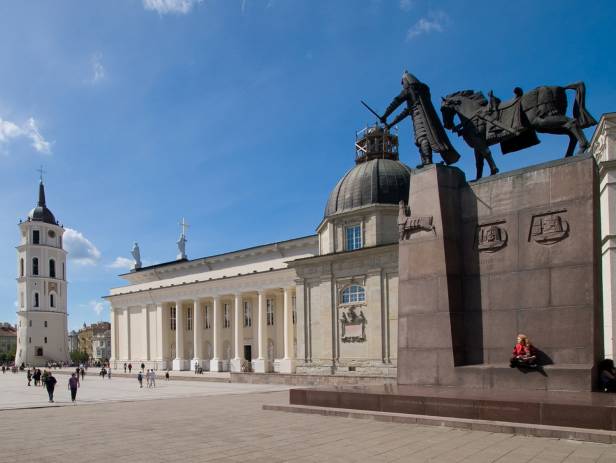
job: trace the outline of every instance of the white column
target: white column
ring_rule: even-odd
[[[268,371],[267,344],[267,339],[266,310],[265,291],[262,290],[258,292],[258,308],[257,327],[258,333],[257,340],[258,338],[257,347],[258,353],[257,358],[254,362],[254,371],[258,373],[264,373]]]
[[[183,312],[182,302],[177,300],[176,305],[176,356],[173,362],[173,370],[182,370],[186,369],[185,367],[184,348],[184,335]]]
[[[148,309],[148,307],[146,304],[142,309],[142,313],[144,318],[145,318],[144,322],[145,334],[144,338],[145,342],[145,360],[149,361],[151,357],[150,356],[151,349],[150,344],[150,327]]]
[[[196,365],[203,368],[202,340],[202,324],[203,324],[201,315],[202,311],[202,307],[199,300],[195,299],[193,302],[193,348],[194,356],[191,362],[191,370],[195,370]]]
[[[221,352],[221,345],[222,339],[221,326],[222,322],[221,315],[221,305],[220,296],[213,297],[213,318],[212,323],[213,337],[212,341],[213,347],[213,357],[210,361],[210,370],[215,372],[222,371]]]
[[[110,308],[110,314],[111,336],[111,350],[109,362],[111,368],[116,368],[115,362],[118,354],[116,345],[117,335],[116,331],[117,329],[116,322],[115,309],[112,305]]]
[[[167,327],[165,324],[164,311],[164,304],[157,304],[156,309],[156,340],[155,359],[158,364],[157,368],[166,368],[166,365],[164,364],[165,340],[165,336],[164,334]]]
[[[234,301],[234,357],[231,362],[231,371],[236,372],[241,372],[241,366],[243,354],[243,323],[242,302],[240,294],[235,294]]]
[[[131,346],[130,325],[130,309],[128,306],[126,309],[126,328],[127,350],[127,360],[131,362]]]
[[[294,373],[294,355],[292,354],[293,346],[294,330],[292,317],[291,290],[290,288],[284,288],[283,315],[283,331],[284,353],[284,358],[280,362],[280,373]]]
[[[604,357],[613,359],[616,354],[616,204],[616,113],[603,114],[592,138],[590,148],[599,168],[599,198],[600,206],[602,279],[601,283],[603,312]]]

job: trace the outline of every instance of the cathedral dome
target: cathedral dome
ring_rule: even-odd
[[[35,221],[45,222],[50,224],[57,225],[57,222],[53,213],[47,208],[45,200],[45,196],[44,187],[41,180],[39,187],[39,200],[37,206],[30,211],[28,215],[28,220]]]
[[[325,217],[358,208],[375,204],[398,204],[400,200],[408,200],[410,181],[410,168],[396,159],[374,158],[369,160],[358,163],[354,168],[347,172],[337,184],[329,196],[325,210]]]

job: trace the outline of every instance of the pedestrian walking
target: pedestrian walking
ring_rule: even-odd
[[[45,383],[49,398],[49,403],[54,403],[53,399],[55,386],[57,382],[57,381],[50,371],[46,379]]]
[[[2,366],[2,373],[5,374],[6,370],[6,368],[4,364]]]
[[[141,389],[143,386],[143,376],[141,371],[139,371],[137,377]]]
[[[80,368],[81,376],[82,382],[85,376],[85,369],[82,367]]]
[[[41,377],[41,386],[44,387],[46,386],[46,382],[49,375],[49,374],[47,370],[44,370]]]
[[[123,365],[125,375],[127,371],[127,364],[125,363]]]
[[[156,375],[154,370],[152,368],[151,373],[151,377],[150,379],[151,387],[156,387]]]
[[[151,377],[150,370],[148,369],[145,375],[146,379],[146,383],[148,389],[149,388],[151,387]]]
[[[141,369],[143,372],[145,368],[145,364],[143,363],[141,363]]]
[[[169,381],[170,375],[169,376],[169,371],[167,370],[165,374],[165,380],[168,381]]]
[[[75,401],[78,387],[80,386],[78,376],[74,373],[73,372],[70,379],[69,377],[68,385],[71,395],[71,399],[74,404]]]
[[[27,386],[31,386],[32,374],[30,369],[28,369],[27,372]]]
[[[108,378],[110,381],[112,373],[111,368],[110,366],[109,366],[107,374],[108,374]]]
[[[129,374],[130,374],[132,370],[132,364],[130,363],[128,364],[128,368]]]

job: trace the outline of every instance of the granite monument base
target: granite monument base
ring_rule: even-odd
[[[594,392],[513,391],[503,390],[486,390],[444,387],[433,387],[390,385],[381,386],[351,386],[308,388],[298,388],[290,390],[290,404],[300,405],[422,415],[532,424],[616,431],[616,395]]]

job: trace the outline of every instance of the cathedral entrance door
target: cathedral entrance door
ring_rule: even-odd
[[[250,345],[244,345],[244,359],[248,361],[251,361],[252,359],[252,346]]]

